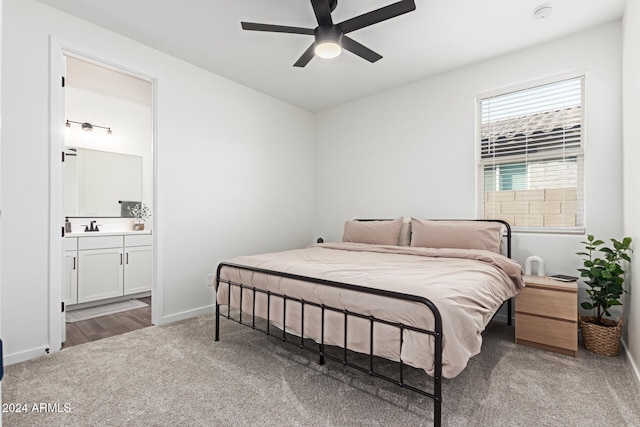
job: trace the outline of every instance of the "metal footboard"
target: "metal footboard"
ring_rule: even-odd
[[[226,314],[221,312],[221,306],[216,297],[215,322],[215,342],[220,340],[220,316],[252,328],[319,355],[319,363],[324,364],[325,358],[342,364],[431,398],[434,403],[434,426],[441,426],[442,384],[442,323],[441,316],[436,306],[428,299],[413,295],[355,285],[311,277],[223,262],[218,265],[215,288],[216,294],[221,283],[229,285]],[[424,305],[432,312],[434,319],[434,330],[427,330],[339,308],[304,300],[221,278],[221,270],[225,267],[248,271],[358,292],[420,303]],[[434,341],[434,363],[433,386],[431,391],[405,383],[404,366],[401,356],[398,365],[398,375],[395,379],[374,369],[374,327],[376,323],[383,324],[398,328],[400,336],[400,344],[402,348],[405,330],[431,335]],[[351,316],[369,321],[369,343],[368,366],[366,367],[353,363],[348,359],[347,332],[348,320]],[[341,313],[344,317],[343,328],[344,342],[341,357],[326,352],[325,335],[325,316],[327,312]],[[305,341],[304,312],[306,305],[320,309],[321,329],[319,342],[314,346]],[[288,301],[299,304],[301,311],[300,337],[288,338],[286,315]],[[271,328],[271,301],[273,297],[282,299],[282,330]],[[256,323],[256,297],[259,293],[267,297],[266,328],[261,328]],[[239,288],[239,313],[237,318],[231,315],[231,291],[233,287]],[[252,298],[252,312],[243,316],[243,295],[248,292]]]

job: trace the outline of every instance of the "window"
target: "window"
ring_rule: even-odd
[[[579,77],[494,96],[479,99],[478,104],[480,128],[479,137],[479,188],[478,205],[481,218],[506,220],[515,230],[530,231],[579,231],[584,227],[583,178],[583,123],[584,77]]]

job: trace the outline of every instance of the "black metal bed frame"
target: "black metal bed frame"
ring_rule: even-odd
[[[319,364],[323,365],[326,359],[332,360],[428,397],[434,401],[434,426],[441,426],[442,396],[442,319],[439,311],[433,302],[426,298],[414,295],[372,288],[340,282],[237,264],[222,262],[217,267],[215,288],[216,294],[221,283],[228,284],[228,293],[226,314],[221,312],[221,306],[216,296],[215,313],[215,342],[220,340],[220,316],[264,333],[270,336],[278,337],[281,341],[296,344],[301,348],[319,355]],[[434,330],[428,330],[390,321],[359,313],[293,297],[221,278],[221,270],[225,267],[232,268],[336,288],[349,290],[424,304],[434,316]],[[433,384],[431,391],[405,383],[404,374],[405,365],[400,357],[397,378],[390,377],[374,370],[374,323],[390,325],[399,329],[401,351],[405,330],[431,335],[434,340],[434,361]],[[369,351],[367,368],[348,361],[347,330],[349,316],[369,320]],[[344,314],[344,327],[342,353],[341,357],[329,354],[325,350],[325,314],[328,311]],[[307,305],[319,308],[321,315],[321,335],[317,348],[305,342],[304,329],[304,310]],[[286,316],[287,300],[299,304],[301,309],[300,337],[288,338]],[[271,326],[271,297],[282,299],[282,328],[273,333]],[[263,329],[256,324],[256,294],[266,295],[267,301],[266,327]],[[231,290],[233,286],[239,288],[239,313],[236,318],[231,313]],[[252,312],[248,321],[243,320],[243,295],[248,291],[252,299]],[[507,256],[511,258],[511,227],[503,220],[476,220],[474,221],[500,222],[506,226]],[[511,325],[512,307],[510,298],[508,304],[508,324]]]

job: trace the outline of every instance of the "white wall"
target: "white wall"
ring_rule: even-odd
[[[92,132],[83,132],[79,124],[74,124],[69,128],[65,129],[65,145],[75,147],[140,156],[142,160],[142,201],[151,207],[153,198],[153,177],[152,102],[152,89],[149,83],[148,96],[149,100],[148,104],[77,88],[67,85],[65,92],[65,111],[67,119],[75,121],[86,122],[101,126],[111,127],[113,132],[109,137],[104,129],[97,128]],[[153,216],[146,224],[151,225],[153,220]]]
[[[624,329],[624,342],[630,359],[635,371],[636,376],[640,381],[640,190],[637,185],[640,181],[640,169],[638,165],[640,158],[640,123],[637,118],[640,111],[640,53],[640,0],[628,0],[624,16],[623,71],[623,112],[624,194],[624,233],[634,239],[635,250],[628,289],[630,293],[624,301],[626,325]]]
[[[111,127],[113,131],[111,136],[107,135],[106,130],[97,128],[90,132],[83,132],[79,124],[74,124],[69,128],[65,129],[65,145],[96,150],[116,152],[141,156],[152,157],[152,137],[151,132],[152,110],[151,106],[152,92],[149,84],[149,104],[147,105],[130,100],[109,96],[88,90],[67,86],[65,90],[65,111],[67,119]]]
[[[2,335],[7,356],[14,362],[40,354],[49,346],[48,303],[48,238],[54,233],[48,227],[49,161],[49,86],[49,35],[107,59],[157,78],[156,154],[157,194],[154,215],[158,264],[156,278],[163,290],[163,322],[203,312],[213,303],[212,289],[206,285],[206,274],[214,271],[218,262],[233,255],[301,246],[313,241],[313,119],[312,115],[135,42],[30,0],[5,0],[3,13],[2,92],[3,113],[1,174],[3,218],[1,281],[2,285]]]
[[[316,206],[320,234],[331,240],[340,239],[344,220],[352,218],[391,218],[405,215],[427,218],[476,218],[476,197],[475,98],[480,93],[576,70],[586,72],[586,197],[587,231],[603,238],[622,236],[621,147],[621,25],[617,22],[599,28],[437,76],[319,113],[316,125]],[[532,253],[544,258],[547,272],[574,274],[581,261],[573,254],[580,249],[581,235],[555,235],[519,234],[514,237],[514,257],[521,262]]]

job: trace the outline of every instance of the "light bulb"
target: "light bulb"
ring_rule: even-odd
[[[334,58],[340,55],[342,49],[340,45],[333,41],[325,41],[316,45],[315,52],[316,55],[322,58],[329,59]]]

